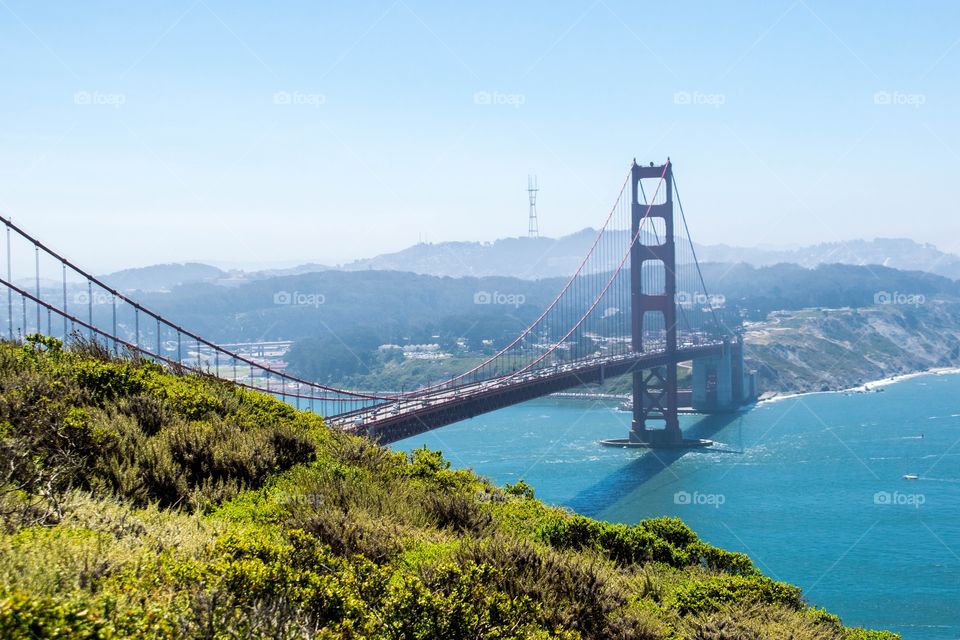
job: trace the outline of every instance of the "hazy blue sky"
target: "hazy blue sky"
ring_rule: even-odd
[[[956,199],[960,156],[960,2],[834,2],[808,0],[757,2],[416,2],[254,2],[199,0],[153,2],[0,1],[0,209],[74,259],[97,270],[190,259],[240,263],[341,262],[407,246],[426,233],[428,240],[490,239],[526,233],[526,173],[539,174],[541,232],[557,236],[600,223],[633,157],[646,161],[672,157],[695,239],[704,243],[787,245],[858,237],[905,236],[960,252]]]

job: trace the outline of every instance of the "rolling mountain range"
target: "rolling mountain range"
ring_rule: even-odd
[[[526,279],[565,276],[573,272],[594,241],[597,231],[589,228],[557,239],[541,238],[508,238],[489,243],[467,242],[421,243],[400,251],[350,263],[341,267],[346,270],[395,270],[442,276],[512,276]],[[738,247],[723,245],[694,245],[700,262],[744,263],[758,267],[790,262],[810,269],[821,264],[880,265],[903,270],[928,272],[954,279],[960,279],[960,256],[946,253],[929,244],[921,244],[908,239],[878,239],[871,240],[854,240],[814,245],[795,249],[773,249]]]
[[[400,251],[358,260],[335,267],[310,262],[293,268],[256,271],[226,271],[201,263],[167,264],[120,271],[103,276],[106,281],[123,290],[166,291],[183,284],[206,283],[230,286],[277,277],[292,276],[331,270],[346,271],[396,271],[443,277],[508,277],[529,280],[567,276],[575,270],[595,239],[596,231],[590,228],[559,238],[506,238],[491,242],[459,242],[419,243]],[[900,270],[927,272],[955,280],[960,279],[960,256],[940,251],[932,245],[918,243],[908,239],[878,239],[871,240],[854,240],[820,244],[794,249],[749,248],[724,245],[694,245],[701,263],[745,264],[758,267],[787,263],[811,269],[822,264],[879,265]]]
[[[703,261],[714,262],[743,262],[756,266],[764,266],[781,263],[791,263],[810,268],[820,264],[877,265],[908,271],[921,271],[936,274],[955,280],[960,279],[960,256],[943,252],[930,244],[921,244],[909,239],[877,238],[873,240],[855,240],[819,244],[796,249],[782,250],[735,247],[724,245],[708,245],[697,249],[699,258]]]

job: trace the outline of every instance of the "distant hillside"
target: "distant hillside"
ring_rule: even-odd
[[[884,305],[862,309],[807,310],[775,313],[767,320],[749,325],[745,334],[747,358],[758,373],[760,388],[780,392],[804,392],[847,389],[874,380],[939,367],[960,367],[960,304],[930,301],[920,305]]]
[[[223,342],[276,339],[296,339],[332,333],[346,337],[365,329],[372,329],[380,342],[432,342],[434,335],[442,334],[447,340],[463,335],[473,339],[492,337],[499,340],[515,335],[544,309],[562,286],[561,280],[532,281],[513,278],[444,278],[389,271],[352,272],[324,271],[250,281],[231,288],[209,283],[184,284],[169,293],[149,293],[138,297],[139,301],[209,338]],[[477,304],[474,297],[485,292],[517,295],[518,305]],[[99,311],[110,313],[105,304]]]
[[[127,269],[108,274],[100,277],[106,282],[117,289],[127,291],[167,291],[179,285],[190,283],[214,281],[229,276],[226,272],[210,265],[199,263],[171,263],[138,268]]]
[[[569,275],[575,270],[595,239],[597,231],[588,228],[574,234],[555,239],[518,237],[498,240],[490,243],[466,242],[421,243],[400,251],[350,263],[340,268],[347,270],[392,270],[451,277],[500,275],[531,279]],[[790,263],[812,268],[820,264],[880,265],[898,269],[929,272],[954,279],[960,279],[960,256],[942,252],[932,245],[917,243],[908,239],[879,239],[857,240],[821,244],[790,250],[777,250],[716,245],[695,245],[699,260],[707,262],[745,263],[757,266]]]
[[[500,276],[531,280],[569,276],[575,271],[595,240],[596,230],[589,228],[560,238],[507,238],[489,242],[464,242],[420,243],[397,252],[359,260],[335,267],[313,262],[292,267],[252,271],[232,270],[228,273],[213,266],[198,263],[168,264],[125,270],[104,276],[107,281],[124,290],[167,291],[178,285],[201,282],[230,286],[285,276],[296,276],[327,271],[393,271],[445,277],[485,277]],[[941,252],[936,247],[906,239],[877,239],[827,243],[796,249],[782,250],[714,245],[695,245],[700,263],[739,263],[759,267],[786,263],[812,268],[822,264],[875,265],[908,271],[923,271],[956,280],[960,279],[960,256]],[[604,269],[613,269],[619,261],[619,256],[610,256]]]
[[[710,293],[722,297],[728,306],[743,309],[747,318],[762,319],[772,311],[812,308],[865,307],[891,301],[884,299],[897,294],[901,296],[921,295],[928,299],[939,296],[950,298],[960,298],[960,282],[945,277],[918,271],[908,271],[875,265],[861,266],[838,264],[822,264],[812,268],[782,263],[760,267],[745,264],[705,263],[702,270]]]
[[[960,256],[944,253],[931,244],[921,244],[908,239],[878,238],[870,241],[858,240],[820,244],[791,250],[776,250],[713,245],[698,247],[700,260],[720,262],[742,262],[757,266],[763,266],[781,263],[791,263],[806,267],[814,267],[820,264],[879,265],[905,270],[930,272],[953,279],[960,279]]]
[[[321,264],[311,262],[286,268],[276,268],[244,273],[240,272],[244,280],[256,280],[309,273],[324,271],[332,269],[331,267]]]
[[[596,237],[597,230],[587,228],[579,232],[556,239],[543,237],[537,238],[520,237],[500,239],[493,242],[445,242],[434,244],[420,243],[398,252],[355,261],[342,266],[343,270],[380,270],[403,271],[429,275],[457,277],[509,276],[524,279],[536,279],[569,275],[577,269]]]

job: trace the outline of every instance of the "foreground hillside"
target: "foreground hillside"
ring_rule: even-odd
[[[174,375],[146,362],[112,359],[95,344],[80,343],[67,352],[56,341],[34,338],[24,346],[0,342],[0,638],[227,637],[302,638],[455,638],[892,639],[894,634],[845,629],[837,618],[806,606],[798,589],[762,576],[745,556],[707,545],[677,519],[660,518],[631,527],[594,521],[542,504],[524,484],[499,489],[468,471],[451,470],[439,453],[421,449],[409,457],[327,429],[316,415],[299,412],[272,398],[207,378]]]

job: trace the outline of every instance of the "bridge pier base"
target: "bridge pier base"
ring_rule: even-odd
[[[698,439],[684,438],[679,428],[675,429],[647,429],[639,430],[632,428],[628,438],[605,439],[600,441],[601,445],[610,447],[655,449],[677,449],[710,447],[714,442],[707,439]]]

